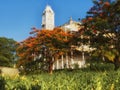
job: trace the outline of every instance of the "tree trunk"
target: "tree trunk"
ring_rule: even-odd
[[[53,72],[53,64],[52,60],[49,64],[49,71],[48,69],[49,74],[52,74]]]

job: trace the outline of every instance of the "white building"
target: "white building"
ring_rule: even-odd
[[[53,69],[59,69],[70,68],[74,68],[74,64],[77,64],[78,65],[78,69],[79,68],[85,67],[85,60],[84,53],[81,53],[83,52],[74,48],[74,50],[72,50],[68,53],[64,54],[66,55],[61,55],[61,58],[60,58],[54,62]],[[48,4],[43,12],[42,19],[42,29],[53,30],[55,26],[54,25],[54,12],[50,6]],[[66,23],[60,26],[61,28],[67,32],[68,31],[72,32],[76,32],[77,31],[81,29],[79,28],[83,28],[82,27],[80,22],[73,21],[71,17],[70,20]],[[77,54],[76,52],[77,50]]]
[[[79,28],[82,28],[81,23],[79,22],[74,21],[71,16],[69,20],[67,23],[66,23],[60,26],[63,30],[68,31],[75,32],[81,29]]]
[[[71,46],[71,48],[70,52],[65,54],[66,55],[61,56],[61,58],[56,61],[54,65],[54,69],[63,69],[64,67],[67,68],[72,68],[72,69],[76,67],[74,66],[78,65],[78,69],[79,68],[85,67],[85,58],[83,54],[81,49],[81,51],[76,49],[77,48],[79,48],[75,46]],[[73,20],[71,16],[70,19],[64,24],[59,27],[61,28],[66,32],[75,33],[81,29],[83,27],[81,23]]]
[[[50,6],[48,4],[43,12],[42,17],[42,29],[53,30],[54,26],[55,28],[54,21],[54,12]]]

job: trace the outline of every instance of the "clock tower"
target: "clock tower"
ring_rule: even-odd
[[[42,29],[53,30],[54,28],[54,12],[50,6],[48,4],[43,12],[42,17]]]

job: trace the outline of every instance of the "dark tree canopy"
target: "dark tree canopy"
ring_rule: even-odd
[[[107,0],[95,0],[93,1],[94,5],[87,13],[87,17],[83,20],[84,29],[85,33],[85,35],[88,35],[90,40],[91,47],[96,48],[94,55],[98,56],[99,57],[103,58],[103,57],[107,59],[113,63],[114,63],[116,70],[119,66],[118,64],[120,61],[120,0],[113,0],[115,1]]]
[[[15,41],[12,39],[7,38],[3,37],[0,37],[0,66],[12,66],[14,62],[15,58],[16,50],[16,41]]]

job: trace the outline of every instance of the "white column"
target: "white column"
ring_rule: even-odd
[[[62,58],[61,65],[61,69],[65,68],[64,67],[63,56],[62,54],[61,56],[61,60]]]
[[[55,63],[53,63],[53,70],[55,70]]]
[[[66,68],[68,68],[68,54],[66,52]]]
[[[59,61],[57,59],[56,64],[56,69],[59,69]]]
[[[55,63],[53,63],[53,70],[55,70]],[[52,61],[54,62],[54,57],[52,57]]]
[[[80,66],[84,67],[85,63],[85,59],[84,52],[82,52],[82,65]]]
[[[84,51],[82,51],[82,60],[85,61]]]
[[[73,57],[73,51],[71,49],[71,68],[73,69],[74,60]]]

